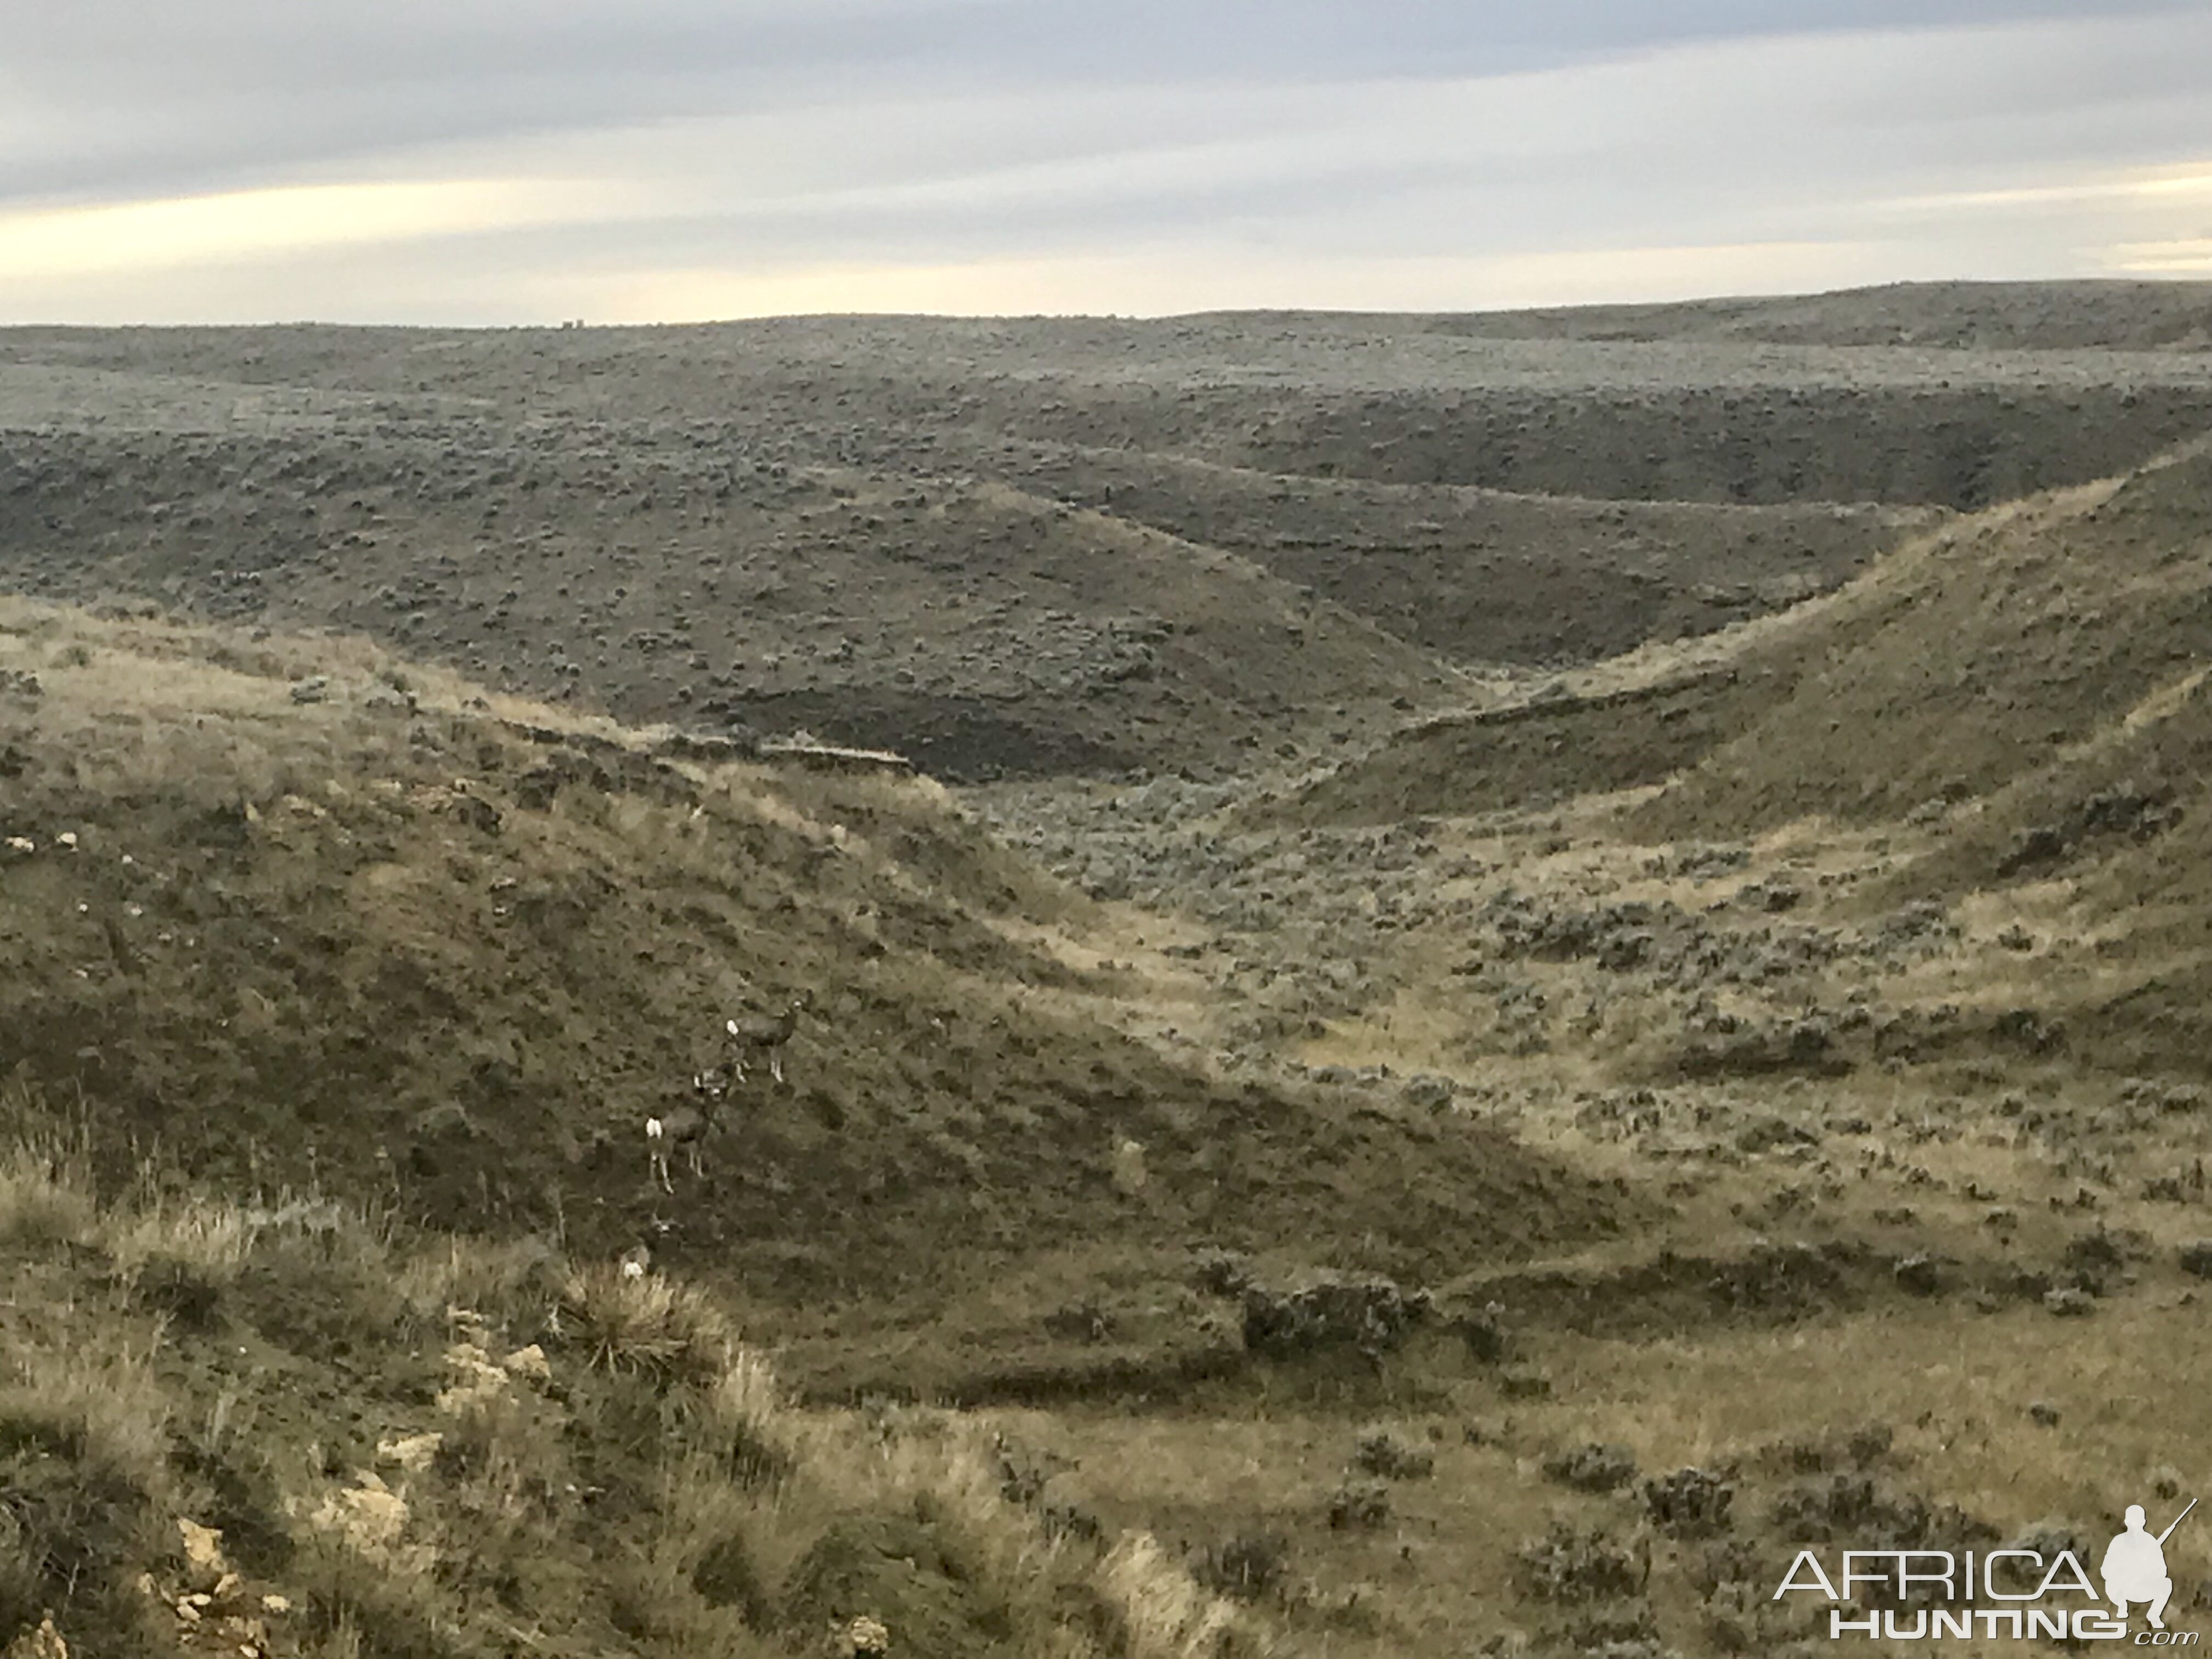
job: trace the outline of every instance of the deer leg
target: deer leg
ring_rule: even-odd
[[[782,1066],[781,1050],[771,1051],[769,1061],[772,1076],[775,1083],[781,1086],[786,1081]]]

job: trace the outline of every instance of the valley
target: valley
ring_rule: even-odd
[[[1913,287],[1783,300],[1464,316],[1234,313],[1157,321],[831,318],[653,329],[0,331],[0,1253],[9,1259],[0,1460],[0,1652],[51,1618],[74,1656],[196,1650],[179,1516],[228,1540],[227,1639],[283,1656],[859,1653],[864,1617],[903,1656],[1673,1655],[1827,1651],[1829,1602],[1773,1594],[1799,1549],[2100,1551],[2130,1503],[2169,1518],[2212,1477],[2203,1398],[2211,953],[2212,289],[2121,283]],[[806,991],[780,1085],[754,1066],[666,1192],[649,1172],[644,1121],[688,1108],[730,1020]],[[2171,1546],[2178,1629],[2212,1607],[2212,1552],[2183,1529]]]

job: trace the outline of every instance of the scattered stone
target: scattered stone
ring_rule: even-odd
[[[221,1548],[222,1532],[218,1529],[206,1527],[180,1516],[177,1521],[189,1581],[197,1586],[211,1588],[230,1571]]]
[[[419,1473],[431,1467],[444,1441],[444,1434],[434,1431],[415,1435],[387,1437],[379,1441],[375,1452],[379,1462],[392,1463],[410,1473]]]
[[[854,1618],[840,1632],[840,1653],[847,1659],[880,1659],[892,1651],[890,1632],[882,1622],[870,1616],[862,1615]]]
[[[55,1626],[52,1614],[46,1613],[36,1628],[25,1630],[6,1648],[4,1659],[70,1659],[70,1651],[65,1641]]]
[[[371,1559],[402,1565],[426,1563],[434,1556],[434,1547],[404,1542],[411,1510],[404,1499],[373,1473],[361,1472],[354,1486],[334,1488],[308,1517],[311,1526],[331,1534],[351,1548]]]
[[[2033,1421],[2043,1427],[2056,1427],[2060,1421],[2062,1414],[2059,1407],[2046,1401],[2038,1400],[2030,1403],[2027,1408],[2028,1414]]]
[[[1146,1159],[1146,1149],[1143,1144],[1133,1139],[1124,1137],[1117,1139],[1112,1152],[1110,1163],[1111,1178],[1116,1191],[1125,1197],[1140,1196],[1147,1188],[1149,1179]]]
[[[302,705],[325,702],[328,694],[328,682],[326,677],[314,676],[292,684],[289,689],[289,698],[295,703]]]
[[[2046,1291],[2041,1300],[2046,1311],[2056,1316],[2067,1317],[2085,1317],[2094,1310],[2095,1298],[2087,1291],[2072,1287],[2058,1287]]]

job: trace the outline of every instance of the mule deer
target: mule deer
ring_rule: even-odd
[[[760,1015],[729,1018],[725,1024],[732,1050],[731,1064],[737,1079],[744,1078],[747,1060],[757,1062],[764,1058],[775,1083],[781,1085],[787,1082],[782,1064],[782,1051],[796,1030],[799,1015],[812,1006],[812,992],[801,991],[781,1012],[772,1016]]]

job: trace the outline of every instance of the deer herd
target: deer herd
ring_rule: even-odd
[[[765,1067],[774,1085],[787,1086],[783,1053],[797,1028],[799,1016],[811,1006],[811,993],[801,992],[780,1013],[728,1018],[722,1035],[723,1057],[718,1064],[693,1074],[690,1101],[645,1120],[649,1181],[671,1194],[674,1192],[670,1158],[680,1149],[693,1176],[702,1176],[704,1140],[720,1125],[720,1110],[755,1069]]]

